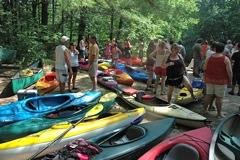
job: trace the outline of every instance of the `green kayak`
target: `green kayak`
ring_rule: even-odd
[[[98,114],[104,113],[109,111],[115,103],[115,97],[111,98],[107,98],[105,97],[110,95],[108,94],[105,95],[101,97],[99,102],[92,102],[91,104],[87,104],[80,106],[72,106],[46,114],[45,116],[38,118],[34,118],[10,124],[0,128],[0,143],[6,142],[19,138],[24,137],[30,134],[49,128],[55,124],[62,122],[74,122],[84,117],[86,113],[92,109],[95,105],[103,106],[103,110]]]

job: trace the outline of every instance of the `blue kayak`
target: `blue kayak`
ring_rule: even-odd
[[[149,76],[148,72],[145,67],[135,67],[128,65],[127,65],[120,63],[116,63],[116,68],[117,68],[123,72],[127,73],[129,75],[135,80],[144,81],[142,82],[147,82],[147,81],[149,77]],[[154,83],[156,78],[155,74],[152,81]]]
[[[34,97],[15,102],[2,106],[0,106],[0,126],[2,126],[31,118],[41,117],[46,114],[60,109],[62,108],[66,108],[69,106],[76,106],[97,100],[103,94],[100,92],[87,92],[85,93],[75,93],[61,94],[57,94],[46,96],[42,96]]]

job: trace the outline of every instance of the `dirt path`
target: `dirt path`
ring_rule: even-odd
[[[239,110],[240,102],[240,97],[236,95],[232,96],[233,95],[226,94],[226,96],[223,103],[223,110],[227,115],[237,111]],[[82,72],[78,73],[77,79],[77,83],[80,90],[74,92],[82,91],[81,92],[89,91],[87,90],[91,89],[91,84],[90,80],[86,71],[80,71]],[[3,97],[3,92],[7,93],[7,92],[6,88],[4,91],[5,86],[10,82],[10,77],[17,71],[9,70],[1,70],[0,73],[0,97]],[[216,111],[210,111],[208,115],[204,115],[207,117],[211,119],[212,120],[211,127],[213,132],[219,124],[220,120],[216,118]],[[191,104],[187,106],[185,106],[189,109],[201,114],[203,106],[203,101],[199,101],[196,103]],[[178,133],[185,132],[183,131],[191,130],[191,128],[179,125],[176,125],[173,130],[168,136],[169,137]],[[2,105],[16,101],[17,101],[17,95],[16,95],[4,98],[0,98],[0,105]],[[120,110],[131,109],[131,108],[121,101],[117,101],[114,110]],[[141,82],[134,82],[134,83],[133,87],[139,90],[144,90],[146,86],[146,84]],[[103,94],[108,92],[111,91],[99,85],[99,89]],[[45,73],[46,73],[50,72],[51,68],[51,66],[46,66],[45,68],[44,66]],[[176,99],[177,93],[181,90],[176,88],[174,92],[174,95],[173,100]],[[54,93],[59,93],[59,89],[58,87],[49,94]],[[147,115],[143,121],[144,122],[150,121]],[[165,99],[168,97],[164,96],[160,96],[158,92],[157,96],[161,97],[161,98]],[[192,80],[191,73],[192,72],[189,72],[190,80]],[[33,85],[28,88],[32,88],[35,86]],[[151,94],[153,92],[147,92]],[[229,88],[228,91],[230,90]]]

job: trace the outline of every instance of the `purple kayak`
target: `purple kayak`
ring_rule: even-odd
[[[105,87],[112,89],[114,86],[118,86],[118,84],[115,78],[112,76],[99,70],[97,72],[97,82]]]

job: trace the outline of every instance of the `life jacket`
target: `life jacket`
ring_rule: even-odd
[[[91,158],[94,158],[94,155],[98,154],[103,151],[102,150],[97,144],[90,142],[83,140],[85,139],[80,138],[80,139],[74,141],[67,145],[62,149],[56,152],[48,154],[43,160],[91,160]]]

